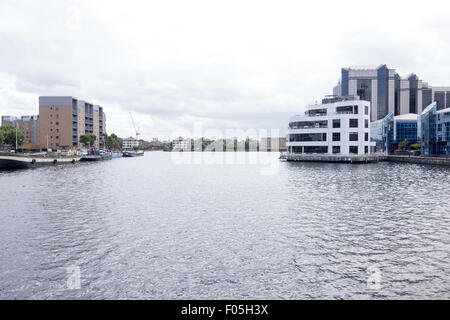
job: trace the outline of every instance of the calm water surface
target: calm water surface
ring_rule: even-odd
[[[142,158],[118,159],[106,162],[0,173],[0,299],[279,299],[307,299],[450,298],[450,168],[386,163],[363,165],[292,163],[281,162],[274,175],[261,175],[262,164],[192,164],[178,165],[173,162],[169,153],[148,153]],[[67,283],[69,276],[66,267],[78,267],[81,273],[81,289],[69,290]],[[277,163],[277,154],[272,154],[273,160]]]

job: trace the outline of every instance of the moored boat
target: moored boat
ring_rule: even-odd
[[[144,151],[140,150],[127,150],[129,151],[124,151],[123,153],[123,157],[135,157],[144,156]]]
[[[99,152],[94,152],[90,154],[84,155],[83,156],[81,159],[81,161],[85,162],[102,161],[107,160],[111,160],[112,158],[112,153],[110,152],[105,152],[101,151]]]
[[[112,155],[113,160],[115,158],[121,158],[123,157],[123,153],[119,152],[113,152]]]
[[[73,164],[81,160],[81,155],[76,155],[66,156],[50,154],[43,153],[37,154],[24,154],[18,153],[0,152],[0,170],[24,169],[29,168],[36,168],[46,166],[52,166],[66,164]]]

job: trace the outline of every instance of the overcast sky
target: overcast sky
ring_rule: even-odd
[[[384,63],[404,75],[413,72],[432,85],[450,85],[450,6],[444,1],[307,1],[216,1],[212,0],[150,1],[44,1],[0,0],[0,114],[20,115],[38,113],[38,95],[71,95],[103,106],[107,114],[107,130],[125,137],[134,134],[128,112],[132,112],[144,138],[169,138],[181,130],[192,131],[195,123],[201,123],[204,129],[266,129],[279,128],[283,133],[290,116],[301,112],[307,104],[321,99],[323,95],[330,94],[340,75],[341,67],[355,65],[378,65]]]

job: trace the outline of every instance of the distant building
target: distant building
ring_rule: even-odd
[[[421,143],[421,153],[424,155],[433,155],[437,156],[442,155],[450,155],[450,108],[438,109],[438,102],[434,102],[427,107],[418,118],[418,136]]]
[[[387,152],[389,154],[401,149],[401,143],[405,141],[409,142],[411,144],[417,143],[418,139],[418,126],[417,124],[418,114],[406,114],[395,117],[393,111],[384,118],[371,123],[371,139],[375,144],[375,152]]]
[[[181,137],[178,138],[173,140],[172,143],[172,151],[191,151],[191,139],[184,139]]]
[[[128,137],[128,138],[123,139],[123,149],[131,149],[138,148],[139,146],[139,140],[136,139],[132,137]]]
[[[39,115],[33,115],[31,116],[22,116],[19,123],[19,127],[24,136],[24,143],[22,147],[28,149],[36,149],[40,148],[39,141]]]
[[[32,115],[30,116],[23,116],[20,118],[12,116],[2,116],[2,125],[10,125],[18,129],[24,136],[24,142],[21,148],[29,149],[40,148],[39,144],[38,127],[38,123],[39,115]]]
[[[266,138],[262,138],[259,146],[259,150],[262,151],[286,151],[287,149],[286,145],[287,139],[285,138],[276,138],[268,137]]]
[[[338,85],[333,88],[333,94],[339,96],[359,96],[360,100],[371,101],[371,121],[381,120],[391,112],[396,116],[410,113],[419,114],[432,102],[436,101],[438,110],[450,107],[450,87],[433,87],[424,82],[415,74],[411,74],[403,78],[393,69],[389,69],[386,65],[382,65],[375,67],[354,67],[342,68],[341,75]]]
[[[344,98],[324,99],[323,104],[309,105],[304,115],[298,115],[291,118],[289,125],[287,139],[288,153],[301,154],[351,155],[365,155],[371,153],[370,130],[369,122],[370,114],[370,102],[359,100],[350,97]]]
[[[1,118],[2,122],[1,125],[3,126],[10,125],[14,127],[17,122],[18,119],[19,121],[19,118],[14,116],[2,116]]]

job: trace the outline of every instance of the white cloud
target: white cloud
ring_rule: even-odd
[[[288,117],[301,111],[304,106],[330,93],[339,76],[341,67],[351,65],[376,65],[384,63],[404,74],[414,72],[432,84],[449,85],[448,73],[450,41],[447,4],[443,1],[381,1],[363,4],[359,1],[317,1],[306,4],[296,1],[69,1],[2,1],[0,7],[0,114],[33,114],[37,112],[38,95],[72,95],[103,105],[108,116],[107,129],[123,136],[134,134],[128,113],[132,111],[145,139],[170,137],[175,130],[190,129],[199,120],[205,129],[216,127],[224,130],[228,128],[285,128]]]

